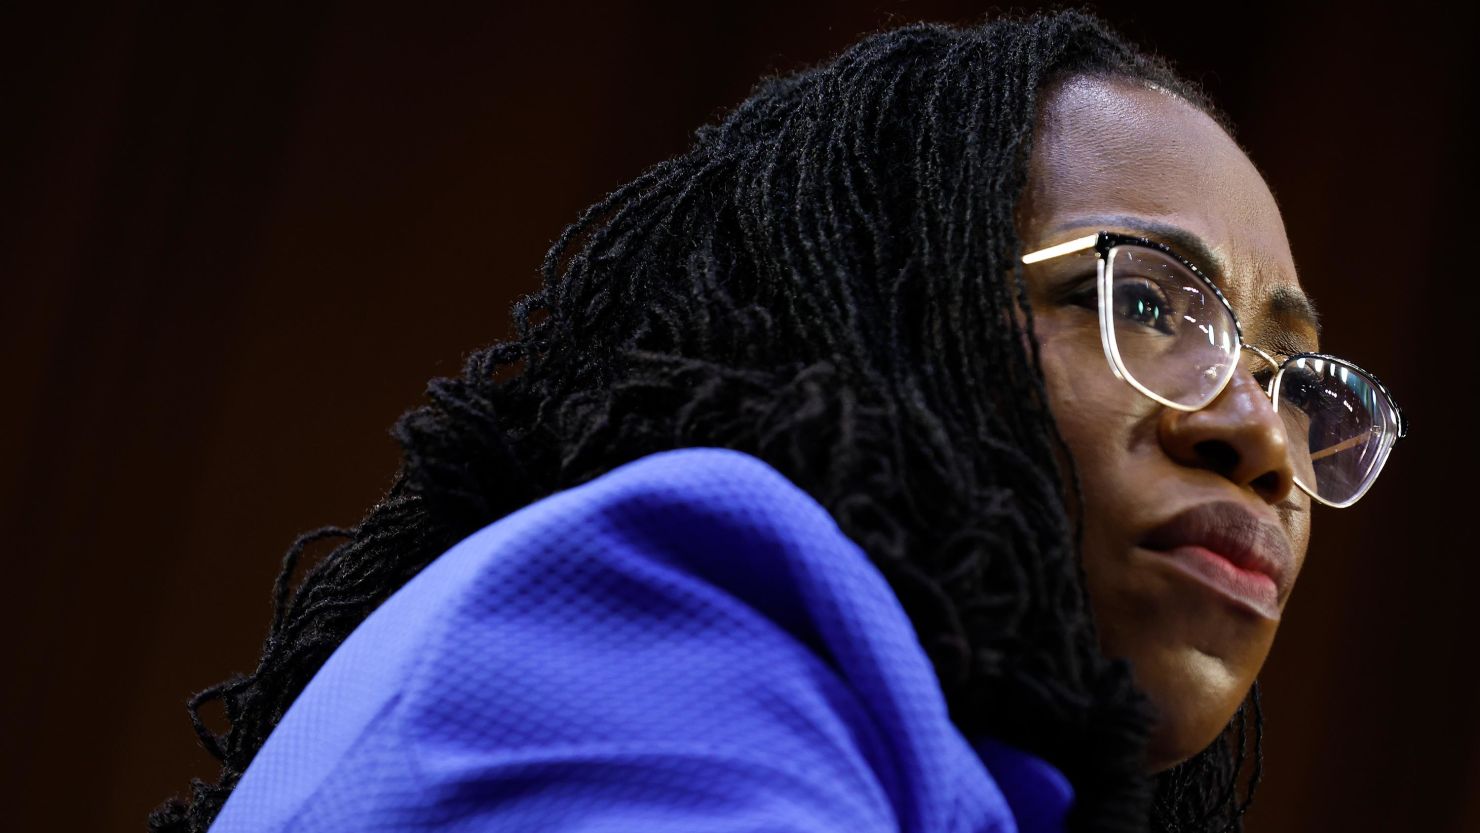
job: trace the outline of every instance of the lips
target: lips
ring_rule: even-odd
[[[1294,561],[1293,551],[1282,529],[1264,521],[1238,503],[1217,502],[1199,505],[1183,511],[1152,531],[1140,545],[1170,559],[1175,566],[1266,618],[1279,619],[1279,600],[1285,596]]]

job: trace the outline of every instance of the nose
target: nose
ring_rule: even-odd
[[[1286,430],[1264,390],[1245,367],[1240,367],[1226,387],[1213,402],[1198,411],[1186,412],[1168,408],[1163,411],[1158,428],[1161,445],[1173,459],[1184,465],[1208,470],[1223,476],[1240,488],[1249,488],[1267,503],[1276,504],[1284,500],[1294,487],[1294,473]]]

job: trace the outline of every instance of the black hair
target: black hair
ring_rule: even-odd
[[[699,130],[691,150],[649,170],[587,210],[554,244],[543,265],[544,288],[514,305],[516,338],[473,353],[459,376],[431,381],[427,404],[403,416],[394,429],[405,459],[389,494],[353,529],[319,529],[294,542],[276,586],[275,613],[257,670],[207,689],[189,703],[200,741],[223,763],[219,784],[194,783],[190,800],[171,800],[150,816],[154,832],[204,830],[282,715],[332,651],[386,598],[458,540],[522,506],[656,451],[688,446],[724,446],[762,458],[818,500],[872,559],[895,589],[936,669],[954,720],[967,736],[989,734],[1045,758],[1066,774],[1076,791],[1071,830],[1238,830],[1259,775],[1257,693],[1213,746],[1159,778],[1145,773],[1151,711],[1125,663],[1101,655],[1078,554],[1077,482],[1049,411],[1025,297],[1014,211],[1025,185],[1040,95],[1054,81],[1081,72],[1148,81],[1213,113],[1197,91],[1084,13],[1065,11],[960,28],[920,24],[868,37],[824,66],[764,82],[725,119]],[[324,537],[339,540],[290,593],[296,566],[307,546]],[[200,719],[200,707],[222,702],[230,729],[214,734]]]

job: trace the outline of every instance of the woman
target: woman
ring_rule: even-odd
[[[569,228],[545,260],[545,289],[515,307],[518,338],[473,355],[461,377],[432,382],[429,403],[397,424],[406,462],[390,494],[355,530],[311,532],[291,549],[277,588],[277,611],[258,671],[197,696],[225,702],[230,732],[197,731],[224,765],[221,781],[155,813],[155,830],[251,830],[360,828],[791,830],[1217,830],[1237,828],[1258,778],[1259,707],[1255,682],[1306,551],[1312,501],[1349,506],[1368,488],[1405,425],[1390,395],[1358,367],[1317,353],[1318,321],[1298,282],[1278,211],[1266,185],[1198,92],[1082,15],[1070,13],[966,28],[912,27],[866,39],[825,67],[764,84],[725,120],[700,131],[694,148],[610,195]],[[302,548],[325,536],[346,539],[288,594]]]

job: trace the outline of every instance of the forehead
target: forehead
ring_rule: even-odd
[[[1101,229],[1158,237],[1155,228],[1174,228],[1202,243],[1214,261],[1198,264],[1209,270],[1236,308],[1250,342],[1290,333],[1314,350],[1314,327],[1291,309],[1290,297],[1302,297],[1283,222],[1273,195],[1252,162],[1214,120],[1181,98],[1134,81],[1080,76],[1050,88],[1042,107],[1030,170],[1029,186],[1020,208],[1019,222],[1026,247],[1046,246]]]

